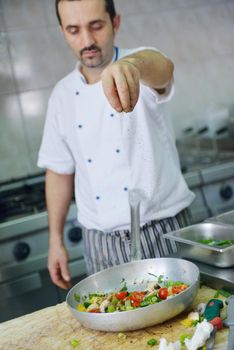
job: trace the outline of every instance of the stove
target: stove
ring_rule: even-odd
[[[43,211],[46,207],[45,200],[45,195],[44,176],[35,176],[35,177],[23,179],[12,183],[7,183],[0,185],[0,223],[13,219],[17,218],[22,217]]]
[[[54,305],[65,300],[66,292],[61,290],[52,283],[49,276],[47,268],[48,252],[48,239],[49,235],[48,226],[48,216],[46,211],[44,183],[44,175],[40,175],[8,183],[0,184],[0,287],[0,306],[1,310],[0,317],[0,322],[8,320],[37,310],[49,306]],[[68,212],[64,229],[64,241],[69,257],[69,267],[72,278],[74,284],[86,277],[86,268],[83,253],[82,228],[77,219],[77,209],[73,199]]]

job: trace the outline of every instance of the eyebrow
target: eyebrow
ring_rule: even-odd
[[[88,23],[90,24],[87,25],[91,25],[91,26],[97,23],[104,23],[107,21],[100,19],[96,19],[98,20],[94,20]],[[74,28],[78,28],[79,26],[80,25],[75,25],[76,24],[72,25],[68,25],[66,26],[66,30],[68,30]]]
[[[92,25],[98,23],[105,23],[106,21],[101,19],[97,19],[97,20],[92,21],[88,24]]]

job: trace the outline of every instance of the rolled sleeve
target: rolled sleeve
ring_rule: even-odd
[[[41,168],[49,169],[56,172],[60,174],[70,174],[74,173],[75,169],[75,164],[74,159],[67,143],[66,138],[63,134],[59,125],[59,117],[58,106],[55,102],[51,96],[49,101],[43,135],[42,141],[39,152],[37,166]]]

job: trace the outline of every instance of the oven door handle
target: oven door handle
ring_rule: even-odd
[[[86,266],[85,261],[84,259],[80,259],[78,260],[77,260],[69,262],[69,270],[72,278],[75,278],[84,275],[86,275]]]
[[[41,278],[39,273],[34,273],[15,280],[0,284],[0,291],[1,299],[13,298],[14,297],[19,296],[24,294],[41,288],[42,286]]]

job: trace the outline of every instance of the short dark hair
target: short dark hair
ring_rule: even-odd
[[[116,15],[115,5],[114,4],[114,0],[105,0],[105,8],[107,13],[109,13],[112,24],[113,22],[113,20]],[[80,0],[55,0],[56,13],[59,24],[61,25],[61,19],[58,8],[59,3],[63,1],[82,1]]]

